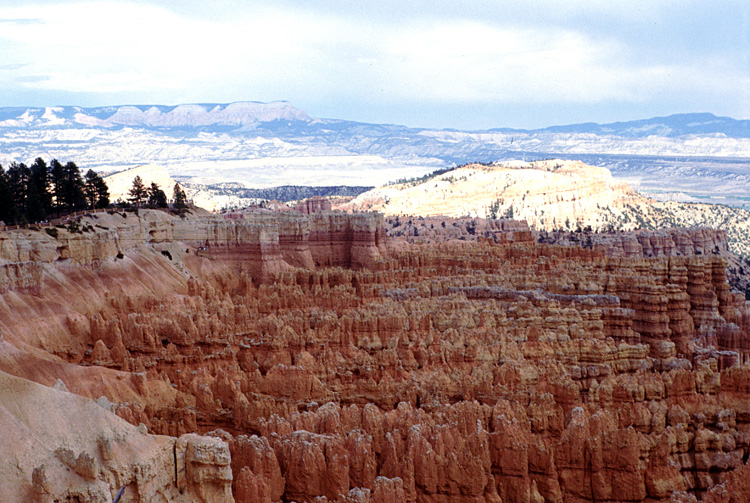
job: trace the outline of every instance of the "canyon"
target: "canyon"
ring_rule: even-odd
[[[175,215],[155,210],[92,213],[58,226],[0,232],[0,424],[4,425],[0,492],[7,501],[109,501],[124,487],[126,501],[469,502],[746,502],[750,493],[750,303],[727,282],[729,240],[725,232],[699,228],[596,235],[543,236],[524,221],[433,217],[387,217],[375,212],[343,213],[312,201],[297,211],[250,210],[236,213]]]
[[[427,217],[431,216],[496,218],[509,217],[526,221],[532,229],[539,231],[572,231],[585,229],[603,232],[667,229],[675,227],[712,227],[726,232],[730,250],[741,257],[750,258],[750,213],[745,209],[724,205],[652,200],[636,192],[625,182],[615,179],[607,168],[569,160],[550,159],[530,162],[512,161],[482,164],[473,163],[395,184],[379,187],[363,193],[346,203],[338,204],[336,208],[351,211],[380,211],[389,216],[409,215]]]

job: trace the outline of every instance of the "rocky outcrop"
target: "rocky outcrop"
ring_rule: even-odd
[[[44,293],[12,291],[3,297],[17,312],[48,313],[52,321],[29,327],[9,309],[1,312],[0,367],[51,386],[57,384],[94,399],[134,425],[175,438],[179,460],[176,488],[201,481],[193,493],[204,500],[228,497],[229,485],[236,501],[422,502],[669,501],[673,498],[720,497],[719,488],[743,487],[743,468],[750,453],[750,371],[748,364],[750,305],[729,289],[722,254],[617,255],[600,248],[538,243],[523,222],[473,220],[423,221],[441,229],[474,228],[476,242],[457,239],[388,244],[386,249],[375,217],[320,211],[314,215],[268,216],[272,256],[286,264],[261,283],[255,280],[242,252],[262,229],[255,217],[197,220],[193,230],[186,220],[154,220],[150,244],[124,249],[124,257],[103,260],[98,269],[66,263],[44,268]],[[80,477],[89,476],[104,462],[91,451],[74,448],[55,457]],[[49,475],[40,469],[34,479],[44,488]],[[184,435],[207,432],[214,441]],[[295,268],[290,257],[308,257]],[[281,239],[297,233],[305,239]]]
[[[318,212],[310,216],[311,230],[309,241],[310,252],[316,265],[321,266],[355,268],[373,267],[380,256],[385,244],[385,234],[382,224],[382,220],[369,213],[346,214],[337,212]]]
[[[548,160],[525,163],[516,161],[488,164],[468,164],[435,176],[409,182],[377,188],[359,195],[342,208],[360,210],[366,207],[392,215],[430,216],[443,215],[451,217],[467,216],[496,218],[502,216],[527,220],[536,228],[552,229],[565,226],[565,222],[603,223],[607,218],[602,207],[619,213],[627,204],[645,200],[633,191],[626,183],[615,181],[607,169],[587,165],[578,161]]]
[[[635,258],[640,257],[718,255],[725,261],[721,274],[725,275],[732,290],[742,293],[746,298],[750,300],[750,269],[746,260],[736,255],[731,251],[726,231],[702,227],[692,227],[688,228],[673,228],[661,230],[639,230],[630,232],[594,233],[590,231],[574,232],[557,231],[549,232],[544,231],[537,233],[537,238],[540,242],[564,246],[581,246],[603,251],[607,256]]]
[[[621,249],[626,255],[637,250],[656,256],[666,251],[683,252],[690,248],[710,254],[726,240],[732,252],[746,258],[750,257],[750,221],[747,210],[724,205],[700,204],[654,201],[637,193],[625,183],[616,181],[606,168],[587,165],[577,161],[552,159],[532,162],[511,161],[486,164],[469,164],[404,183],[379,187],[361,194],[352,201],[334,207],[350,211],[375,210],[400,220],[442,216],[496,219],[513,218],[526,221],[533,230],[543,232],[592,230],[596,232],[637,231],[641,229],[655,229],[659,231],[625,237],[621,243],[617,237],[610,240],[608,247]],[[700,236],[665,230],[674,228],[717,227],[727,234],[723,237]]]
[[[228,446],[219,440],[195,435],[186,435],[178,439],[147,434],[144,427],[132,426],[90,400],[64,391],[60,391],[0,372],[0,420],[5,441],[0,446],[0,455],[4,461],[0,466],[0,476],[3,480],[0,495],[4,501],[28,501],[41,502],[66,501],[93,502],[110,501],[121,490],[126,501],[145,503],[158,500],[202,503],[234,501],[230,492],[231,476]]]
[[[332,209],[330,200],[319,196],[315,196],[299,202],[295,207],[295,210],[307,215],[320,211],[329,211]]]
[[[647,230],[641,229],[629,232],[618,232],[612,233],[587,231],[583,232],[567,232],[563,231],[543,232],[539,234],[539,239],[543,242],[565,246],[579,246],[592,247],[603,250],[607,256],[616,257],[649,257],[670,256],[717,255],[725,256],[730,254],[726,231],[702,227],[690,227],[688,228],[671,228],[660,230]]]
[[[171,260],[180,260],[186,254],[193,253],[245,271],[256,281],[270,281],[276,273],[296,267],[334,266],[359,268],[372,265],[380,256],[385,237],[380,216],[374,213],[353,215],[321,210],[308,217],[295,212],[276,212],[257,210],[237,214],[238,218],[225,218],[218,216],[194,216],[190,218],[178,218],[161,211],[142,210],[139,216],[127,213],[98,213],[72,220],[68,226],[51,227],[55,236],[45,231],[20,230],[0,233],[0,291],[17,290],[38,291],[44,286],[42,268],[46,265],[87,265],[99,270],[105,262],[123,258],[128,251],[143,247],[155,249]]]

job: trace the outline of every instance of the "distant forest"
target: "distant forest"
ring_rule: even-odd
[[[6,171],[0,164],[0,219],[7,225],[32,223],[39,222],[68,213],[82,210],[108,207],[110,204],[108,187],[102,178],[91,169],[83,176],[74,161],[63,164],[54,158],[48,165],[42,158],[37,158],[31,166],[12,162]]]

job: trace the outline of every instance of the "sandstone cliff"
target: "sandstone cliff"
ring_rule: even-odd
[[[666,239],[644,238],[640,253],[619,253],[617,248],[539,243],[525,224],[508,221],[479,222],[472,228],[477,241],[386,243],[378,216],[329,213],[181,219],[145,212],[140,216],[102,215],[89,233],[59,236],[70,254],[40,264],[38,288],[10,287],[2,297],[0,370],[52,386],[59,378],[70,391],[95,399],[105,396],[115,414],[151,432],[177,438],[194,432],[225,441],[231,457],[195,450],[194,459],[210,460],[212,490],[221,490],[230,466],[235,501],[439,502],[610,502],[742,501],[750,470],[750,305],[727,285],[725,256],[696,252],[721,244],[721,235],[694,233],[692,248],[677,233]],[[32,249],[47,249],[9,238],[3,257],[25,260]],[[94,244],[98,233],[110,232],[117,245],[96,256],[83,245],[89,236]],[[26,242],[54,243],[40,233]],[[13,316],[21,310],[32,318]]]
[[[178,439],[147,434],[145,427],[132,425],[105,410],[110,405],[105,398],[98,403],[60,389],[54,389],[0,372],[0,422],[3,440],[0,444],[0,478],[2,482],[0,491],[3,501],[49,503],[59,501],[96,502],[112,501],[118,491],[122,491],[125,501],[144,503],[158,501],[217,503],[233,501],[230,489],[232,477],[227,444],[217,439],[195,435],[184,435]]]
[[[8,439],[33,432],[48,448],[38,449],[29,444],[6,444],[9,459],[19,456],[25,460],[9,476],[0,493],[6,501],[47,500],[107,501],[112,490],[127,484],[128,501],[151,501],[158,497],[171,501],[231,501],[229,457],[209,438],[182,436],[178,440],[165,438],[152,445],[117,430],[105,430],[115,418],[88,400],[70,394],[46,393],[31,381],[60,387],[99,401],[137,425],[154,413],[173,410],[181,417],[197,403],[194,396],[175,389],[154,373],[147,373],[142,362],[132,359],[123,342],[123,328],[128,348],[152,353],[160,342],[133,317],[121,328],[109,332],[105,321],[125,308],[121,301],[169,299],[187,294],[196,276],[211,278],[215,268],[253,284],[261,283],[280,271],[301,267],[330,266],[363,267],[377,261],[383,236],[376,218],[366,215],[352,216],[327,212],[307,217],[297,214],[254,213],[229,221],[221,217],[181,219],[157,211],[142,211],[140,216],[124,213],[97,213],[50,230],[13,230],[0,234],[0,266],[3,272],[0,324],[0,368],[14,375],[0,389],[12,394],[0,397],[0,405],[12,408],[5,417],[15,429],[7,430]],[[95,442],[122,442],[124,447],[112,455],[118,462],[131,457],[143,460],[103,471]],[[45,418],[36,392],[64,415],[29,424],[23,422],[34,414]],[[81,480],[62,474],[81,457],[89,472]],[[188,426],[173,432],[173,437],[197,429],[187,414]],[[73,418],[82,413],[97,421],[78,425]],[[60,448],[74,457],[66,461],[55,461]],[[80,428],[89,429],[93,438],[82,438]],[[166,475],[144,483],[156,471]],[[173,321],[165,321],[164,331],[176,326]]]
[[[486,165],[471,164],[434,176],[429,176],[410,182],[373,189],[338,207],[347,210],[378,210],[387,215],[469,217],[495,218],[506,217],[525,220],[533,230],[573,230],[589,228],[595,231],[630,231],[638,229],[666,229],[674,227],[711,227],[726,230],[731,251],[750,259],[750,214],[746,210],[719,205],[660,202],[648,199],[634,192],[626,183],[615,181],[607,169],[587,165],[577,161],[546,160],[530,162],[511,161]]]

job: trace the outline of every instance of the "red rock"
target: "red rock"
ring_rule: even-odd
[[[695,254],[712,246],[711,234],[645,234],[620,242],[623,253],[535,243],[522,223],[455,220],[486,231],[483,241],[384,246],[379,217],[322,211],[312,215],[259,213],[239,219],[128,217],[112,232],[137,244],[119,258],[80,239],[67,253],[82,265],[45,263],[41,291],[9,290],[0,304],[0,367],[19,375],[95,398],[131,423],[170,436],[215,429],[232,454],[231,464],[211,463],[196,476],[225,496],[230,465],[236,501],[357,501],[469,502],[664,501],[689,495],[721,498],[732,487],[742,487],[743,461],[750,451],[750,372],[746,366],[750,312],[743,299],[729,291],[724,255]],[[104,442],[71,457],[71,465],[87,477],[117,460],[117,448]],[[32,465],[26,475],[41,496],[53,480],[48,471]],[[427,229],[415,218],[410,229]]]

